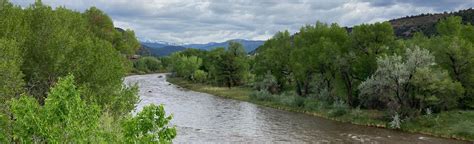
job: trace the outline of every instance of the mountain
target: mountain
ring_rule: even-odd
[[[234,41],[242,44],[244,48],[247,52],[250,52],[254,50],[261,45],[263,45],[264,41],[247,40],[239,39],[233,39],[235,40],[230,40],[223,42],[212,42],[204,44],[179,44],[171,43],[160,41],[154,41],[148,40],[140,42],[142,46],[139,51],[138,54],[143,55],[150,54],[148,55],[159,56],[166,56],[172,53],[185,50],[186,48],[190,48],[206,50],[211,50],[218,47],[222,47],[227,48],[229,42]]]
[[[218,47],[222,47],[227,48],[228,44],[232,41],[236,42],[241,43],[246,51],[246,52],[250,52],[254,50],[263,44],[265,41],[246,40],[240,39],[232,39],[234,40],[230,40],[223,42],[219,42],[221,43],[214,42],[203,44],[194,44],[182,45],[185,47],[199,49],[207,50],[211,50]]]
[[[149,51],[149,54],[153,56],[159,56],[157,57],[167,56],[175,52],[183,51],[183,50],[187,49],[187,48],[180,46],[169,46],[171,45],[160,47],[149,47],[145,45],[142,44],[142,46],[145,50],[143,51]]]

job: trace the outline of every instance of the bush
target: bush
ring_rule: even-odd
[[[136,102],[138,98],[125,95],[135,95],[136,91],[136,87],[124,90],[123,94],[126,99],[118,100],[125,103],[115,103],[117,108],[112,108],[116,115],[113,115],[107,111],[102,112],[97,105],[87,103],[81,99],[81,91],[74,86],[73,75],[58,79],[60,80],[51,90],[42,107],[33,97],[24,95],[17,99],[13,99],[10,104],[10,108],[13,117],[12,121],[0,113],[0,142],[9,143],[13,134],[13,140],[22,143],[102,143],[106,142],[119,143],[148,143],[152,142],[169,143],[176,135],[176,128],[168,126],[171,116],[165,117],[164,109],[162,105],[158,106],[151,105],[146,107],[134,117],[115,116],[120,115],[130,116],[130,111],[135,105],[129,102]],[[132,100],[127,99],[132,98]]]
[[[134,68],[138,70],[146,73],[151,72],[155,72],[160,70],[161,69],[162,69],[161,61],[154,57],[143,57],[134,63]]]
[[[193,75],[193,79],[196,83],[197,82],[201,83],[206,82],[207,78],[207,73],[204,71],[200,70],[196,70]]]
[[[156,106],[154,105],[150,105],[144,107],[142,111],[132,118],[125,120],[123,124],[125,140],[129,143],[152,143],[156,142],[161,143],[171,143],[172,139],[176,137],[176,127],[169,127],[168,125],[172,118],[172,116],[165,116],[165,113],[163,105]]]
[[[40,143],[44,142],[49,143],[57,143],[61,142],[68,143],[73,143],[77,142],[82,143],[88,143],[93,142],[94,138],[97,133],[98,120],[100,111],[98,106],[94,105],[88,105],[81,99],[80,94],[74,85],[73,76],[68,76],[64,78],[60,78],[58,83],[50,91],[47,98],[46,98],[44,106],[40,106],[38,102],[33,98],[29,96],[22,96],[18,99],[11,100],[11,111],[15,120],[13,123],[14,134],[19,141],[23,143]]]
[[[250,98],[254,100],[263,101],[270,101],[274,99],[274,96],[267,91],[263,90],[258,90],[260,91],[255,91],[250,94]]]
[[[277,82],[275,77],[269,73],[268,73],[262,78],[260,78],[264,80],[259,81],[254,84],[255,89],[259,90],[263,90],[268,91],[273,94],[275,94],[279,91]]]
[[[401,127],[402,120],[401,119],[399,114],[395,114],[392,118],[392,120],[389,124],[390,127],[396,129],[400,129]]]
[[[305,105],[305,98],[301,97],[302,96],[297,96],[291,93],[284,93],[278,96],[277,97],[278,101],[282,104],[289,106],[298,107],[304,107]]]
[[[333,103],[332,108],[329,112],[330,116],[335,117],[341,116],[347,113],[348,113],[349,109],[349,106],[347,105],[342,101],[337,101]]]

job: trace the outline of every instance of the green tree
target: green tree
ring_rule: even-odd
[[[368,99],[376,99],[381,101],[386,106],[395,112],[402,114],[404,116],[412,116],[418,114],[423,109],[429,106],[438,106],[444,108],[449,108],[443,104],[459,100],[462,93],[462,88],[459,83],[454,82],[441,71],[435,69],[434,55],[433,57],[428,50],[417,48],[411,49],[406,49],[405,58],[397,55],[381,57],[377,59],[377,63],[378,67],[375,73],[360,85],[359,88],[361,97]],[[433,105],[437,103],[440,105]],[[445,94],[451,94],[448,96]]]
[[[155,72],[161,69],[162,69],[162,65],[160,60],[154,57],[141,57],[139,60],[134,63],[134,67],[140,71],[147,72]]]
[[[216,52],[218,54],[213,64],[214,64],[213,70],[215,71],[212,76],[215,76],[218,84],[222,86],[226,86],[230,88],[234,86],[238,86],[244,84],[248,77],[247,73],[249,67],[245,51],[243,47],[240,43],[234,42],[230,42],[227,51],[217,50],[210,53],[214,54]]]
[[[173,138],[175,138],[176,134],[176,128],[168,126],[168,125],[172,118],[172,116],[166,116],[163,105],[157,106],[154,105],[144,106],[143,110],[134,117],[126,120],[123,123],[124,132],[124,136],[126,140],[126,142],[131,143],[171,143]]]
[[[179,53],[174,53],[170,58],[172,62],[171,65],[171,70],[177,75],[175,76],[183,77],[190,80],[193,80],[193,76],[194,72],[200,68],[202,64],[202,59],[198,57],[194,56],[186,56],[182,55]]]
[[[357,92],[357,86],[368,77],[374,73],[376,69],[376,58],[391,51],[397,51],[393,50],[395,46],[395,37],[394,32],[392,26],[387,22],[382,23],[365,24],[354,26],[352,31],[350,34],[350,46],[345,47],[342,54],[340,58],[340,68],[341,76],[346,91],[347,99],[347,103],[351,106],[355,106],[355,102],[358,101],[355,97]]]
[[[202,83],[206,82],[207,78],[207,72],[206,72],[202,70],[196,70],[193,75],[193,80],[197,82]]]
[[[291,45],[291,39],[290,35],[288,31],[283,32],[279,32],[270,39],[265,42],[262,46],[258,48],[257,54],[255,58],[255,64],[254,68],[256,75],[260,80],[264,79],[269,73],[275,77],[278,85],[274,87],[277,93],[278,93],[289,87],[291,79],[290,62],[290,55],[293,49]]]
[[[44,106],[40,106],[36,100],[28,96],[24,96],[11,102],[11,108],[14,119],[14,133],[19,142],[33,143],[40,142],[54,143],[61,142],[92,142],[97,131],[99,112],[99,106],[87,104],[81,98],[80,93],[74,85],[74,76],[69,76],[59,80],[57,84],[52,88],[45,102]]]
[[[114,47],[123,54],[130,56],[131,55],[135,54],[136,52],[141,46],[136,37],[134,31],[133,31],[129,29],[126,30],[117,34],[118,35],[114,42]]]
[[[295,36],[294,45],[295,49],[292,51],[290,59],[291,63],[291,71],[293,72],[296,83],[296,91],[298,95],[305,96],[309,95],[314,91],[318,92],[328,90],[331,94],[329,99],[336,99],[334,98],[336,91],[335,86],[337,73],[339,68],[337,61],[341,51],[347,43],[349,39],[346,30],[335,24],[330,25],[318,22],[313,26],[309,25],[302,28],[301,29],[297,36]],[[319,81],[325,84],[320,87],[314,87],[310,85],[315,81]]]
[[[474,108],[474,90],[473,92],[474,84],[474,43],[473,39],[474,35],[472,32],[473,26],[469,25],[462,25],[460,17],[448,17],[445,19],[441,20],[437,26],[437,30],[440,35],[436,37],[429,40],[427,45],[428,45],[434,53],[437,59],[436,60],[442,67],[448,71],[452,79],[459,81],[466,90],[464,96],[460,101],[461,106],[465,108]]]
[[[17,96],[23,92],[23,87],[24,83],[22,79],[23,75],[20,69],[23,60],[21,54],[20,49],[15,41],[8,40],[4,39],[0,39],[0,107],[1,109],[0,113],[3,113],[6,108],[5,104],[9,100]]]
[[[84,16],[86,19],[88,23],[90,29],[94,34],[100,38],[101,38],[110,42],[113,42],[116,36],[120,34],[114,29],[114,25],[112,19],[107,15],[99,9],[95,7],[91,7],[84,12]]]

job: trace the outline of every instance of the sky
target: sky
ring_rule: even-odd
[[[474,0],[41,0],[52,7],[64,6],[81,12],[93,6],[105,11],[113,20],[116,27],[134,30],[139,40],[156,40],[177,43],[197,43],[220,42],[232,39],[266,40],[272,37],[276,32],[286,30],[295,33],[304,25],[313,24],[317,21],[329,23],[337,23],[342,26],[352,26],[364,23],[371,23],[384,21],[409,15],[415,15],[423,13],[434,13],[448,11],[455,11],[474,7]],[[15,4],[25,7],[34,2],[34,0],[9,0]]]

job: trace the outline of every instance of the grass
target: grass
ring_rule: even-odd
[[[247,87],[234,87],[230,89],[226,87],[219,87],[202,84],[193,83],[180,78],[168,78],[169,82],[194,91],[207,93],[222,97],[227,98],[250,102],[256,104],[283,110],[298,112],[321,117],[342,122],[345,122],[360,125],[384,128],[388,128],[389,118],[385,111],[361,109],[357,108],[353,109],[345,108],[340,105],[331,105],[314,100],[299,97],[288,94],[281,96],[276,96],[270,97],[263,94],[255,95],[254,90]],[[474,111],[468,111],[454,110],[428,116],[423,116],[403,121],[401,131],[417,133],[421,133],[434,136],[457,139],[464,140],[474,141]]]

